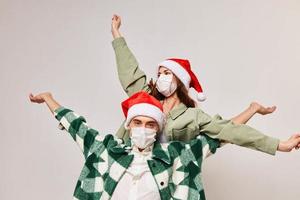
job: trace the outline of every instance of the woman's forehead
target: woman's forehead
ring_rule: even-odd
[[[167,68],[163,66],[160,66],[158,71],[161,73],[165,72],[166,71],[170,71],[170,72],[172,71]]]

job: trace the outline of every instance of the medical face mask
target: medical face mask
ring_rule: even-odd
[[[177,88],[177,85],[175,81],[171,81],[173,80],[173,75],[171,74],[167,75],[161,74],[157,80],[156,85],[157,90],[166,97],[168,97],[174,93]]]
[[[139,148],[144,149],[152,144],[156,141],[156,131],[153,129],[151,129],[143,127],[134,127],[136,128],[131,128],[131,139],[132,143],[138,147]]]

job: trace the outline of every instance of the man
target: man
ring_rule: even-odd
[[[130,132],[130,139],[126,143],[110,134],[105,135],[90,127],[83,116],[78,115],[71,110],[59,105],[54,99],[50,93],[43,93],[36,96],[30,95],[30,101],[37,103],[41,103],[45,102],[60,123],[59,124],[60,129],[68,131],[74,140],[78,144],[84,155],[85,159],[85,164],[82,170],[73,195],[74,199],[85,200],[102,199],[100,200],[111,199],[116,200],[125,199],[136,200],[134,199],[153,200],[185,199],[189,200],[196,199],[204,200],[205,196],[201,178],[201,166],[204,158],[215,152],[220,145],[218,140],[201,135],[187,143],[176,141],[162,144],[156,141],[158,135],[163,128],[165,119],[163,112],[162,106],[159,101],[145,92],[138,92],[133,95],[122,103],[122,108],[126,119],[125,126]],[[291,146],[296,147],[300,142],[300,138],[296,136],[288,140]]]
[[[60,128],[68,131],[74,140],[76,141],[83,153],[85,158],[85,163],[75,189],[74,195],[74,199],[137,199],[150,200],[163,199],[167,200],[172,199],[205,199],[204,192],[201,180],[201,166],[202,160],[212,152],[215,152],[220,143],[218,141],[205,136],[201,136],[187,144],[180,142],[174,142],[163,144],[158,143],[156,140],[157,135],[163,127],[164,121],[164,116],[160,102],[145,92],[140,92],[135,94],[121,104],[126,118],[126,128],[130,130],[131,138],[126,144],[112,135],[104,135],[93,129],[87,124],[85,118],[76,114],[72,110],[62,107],[54,100],[50,101],[51,97],[46,97],[47,104],[50,108],[54,108],[54,114],[56,118],[60,123]]]

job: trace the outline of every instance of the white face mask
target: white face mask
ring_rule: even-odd
[[[155,129],[151,129],[143,127],[134,127],[136,128],[131,128],[131,140],[133,144],[134,145],[135,145],[139,148],[144,149],[152,144],[156,141],[156,133]]]
[[[164,95],[166,97],[168,97],[174,93],[177,88],[177,85],[175,81],[173,81],[173,76],[172,74],[168,75],[161,74],[157,80],[156,85],[156,87],[160,93]]]

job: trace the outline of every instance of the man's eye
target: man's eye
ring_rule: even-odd
[[[148,124],[148,128],[153,128],[154,126],[154,124]]]

